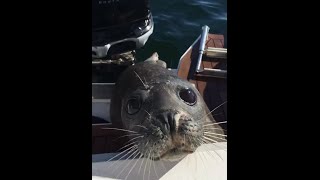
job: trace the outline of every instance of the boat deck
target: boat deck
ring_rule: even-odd
[[[204,99],[209,109],[212,110],[227,101],[227,78],[217,78],[199,74],[195,72],[196,68],[197,60],[199,52],[200,37],[195,42],[186,52],[181,58],[178,69],[178,75],[180,78],[187,79],[189,82],[194,83]],[[209,58],[204,55],[202,59],[201,68],[213,68],[227,70],[227,60],[225,59]],[[223,35],[212,34],[208,34],[208,36],[206,44],[206,48],[211,47],[220,48],[224,48],[224,39]],[[227,121],[227,106],[226,104],[216,109],[212,114],[217,122]],[[222,128],[226,130],[227,129],[226,124],[221,124]]]
[[[193,153],[188,155],[180,161],[173,162],[167,161],[151,161],[144,158],[132,158],[126,156],[122,158],[118,153],[108,153],[93,155],[92,158],[92,180],[110,180],[121,179],[140,180],[145,179],[174,180],[179,179],[188,180],[192,180],[196,179],[201,180],[227,180],[227,142],[222,142],[220,143],[202,145]]]

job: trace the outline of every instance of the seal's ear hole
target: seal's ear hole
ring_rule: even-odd
[[[195,93],[192,89],[183,89],[179,91],[179,97],[187,104],[191,106],[195,104],[196,104],[197,100],[197,97]]]
[[[127,103],[127,109],[126,109],[128,114],[133,115],[137,113],[140,109],[141,107],[141,103],[140,98],[136,97],[133,97],[129,99]]]

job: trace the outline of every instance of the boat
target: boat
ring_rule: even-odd
[[[226,180],[227,164],[227,143],[223,142],[200,146],[195,152],[178,162],[167,162],[161,165],[155,161],[152,165],[157,168],[152,169],[152,172],[149,171],[147,176],[141,174],[139,168],[131,168],[136,164],[142,164],[141,160],[121,160],[113,159],[111,162],[106,160],[116,156],[118,150],[125,145],[126,140],[118,138],[125,134],[120,131],[105,129],[113,127],[109,116],[110,100],[115,83],[113,82],[94,82],[92,85],[92,114],[93,118],[92,129],[92,179],[112,179],[116,178],[125,179],[159,179],[163,180],[168,179],[199,179]],[[203,26],[202,32],[199,36],[180,58],[177,69],[170,69],[176,72],[179,77],[187,80],[195,85],[206,102],[209,109],[214,110],[212,113],[215,119],[221,123],[222,128],[226,131],[227,127],[225,122],[227,122],[227,108],[226,104],[227,100],[227,50],[224,46],[224,35],[210,34],[208,26]],[[121,70],[117,70],[116,75],[120,74],[125,67]]]

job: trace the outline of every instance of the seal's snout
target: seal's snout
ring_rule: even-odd
[[[146,134],[145,139],[141,140],[140,147],[140,151],[148,155],[151,153],[153,158],[172,159],[183,157],[187,154],[195,151],[195,150],[199,145],[201,137],[202,132],[201,128],[201,124],[193,119],[193,117],[186,112],[172,109],[167,109],[154,112],[150,111],[150,117],[151,115],[150,122],[148,129],[153,131],[147,131]],[[151,145],[146,148],[147,143]]]
[[[168,112],[163,112],[157,115],[156,118],[157,119],[162,123],[163,129],[164,132],[171,133],[172,135],[178,132],[179,122],[181,116],[180,113],[172,111],[166,111]]]
[[[178,128],[177,130],[178,119],[177,114],[176,112],[167,111],[169,112],[165,112],[161,113],[155,117],[162,123],[163,129],[165,132],[170,133],[168,132],[173,133],[177,132]]]

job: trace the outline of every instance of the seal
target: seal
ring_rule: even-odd
[[[204,143],[217,142],[225,140],[222,129],[212,116],[202,97],[194,85],[186,80],[181,79],[172,71],[167,69],[165,61],[159,60],[158,54],[154,53],[151,57],[144,61],[129,67],[121,74],[116,83],[110,106],[111,120],[114,125],[127,131],[129,138],[132,142],[133,146],[144,156],[154,160],[163,159],[173,161],[181,159],[186,155],[195,151],[197,147]],[[205,126],[210,126],[210,128],[205,128]]]

